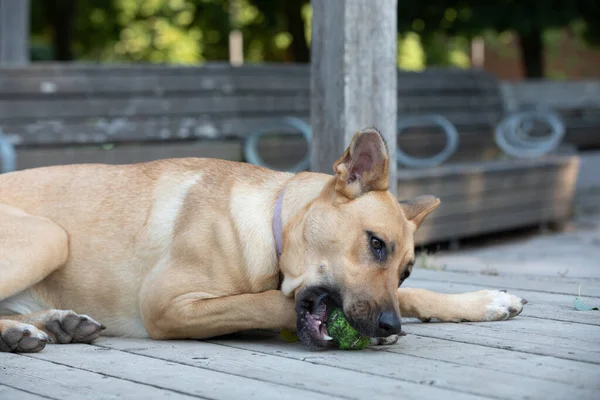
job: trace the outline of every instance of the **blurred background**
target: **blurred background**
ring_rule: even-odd
[[[31,60],[36,61],[148,62],[161,63],[194,64],[229,60],[229,36],[231,30],[239,30],[243,38],[244,61],[250,63],[274,62],[305,63],[310,62],[311,3],[307,0],[95,0],[31,0]],[[480,67],[503,79],[546,78],[556,79],[600,77],[600,7],[596,0],[430,0],[430,1],[398,1],[398,67],[409,70],[421,70],[429,66]]]
[[[311,54],[313,6],[305,0],[0,0],[0,158],[2,171],[81,162],[127,163],[171,157],[216,157],[296,172],[311,169],[311,143],[316,144],[311,127]],[[597,212],[600,204],[600,84],[600,2],[596,0],[400,0],[388,11],[397,15],[397,120],[398,196],[404,198],[431,192],[442,198],[443,206],[430,217],[416,239],[419,244],[446,242],[524,227],[561,226],[582,212]],[[324,24],[341,24],[342,19],[332,18]],[[361,34],[360,19],[354,28]],[[376,37],[371,46],[381,47]],[[317,37],[323,43],[331,38]]]

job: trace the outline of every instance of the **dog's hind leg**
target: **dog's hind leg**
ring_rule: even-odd
[[[5,299],[17,294],[38,283],[65,263],[68,256],[68,238],[66,232],[56,224],[45,218],[30,215],[18,208],[6,205],[0,203],[0,306]],[[32,324],[26,322],[28,316],[0,316],[0,351],[40,351],[50,339],[48,335],[40,329]]]
[[[0,203],[0,301],[16,294],[36,284],[56,270],[66,262],[68,255],[68,237],[66,232],[59,226],[50,220],[45,218],[30,215],[18,208],[6,205]]]
[[[0,316],[0,321],[8,324],[15,323],[25,325],[20,328],[26,328],[33,332],[41,331],[46,338],[55,343],[61,344],[74,343],[88,343],[99,337],[101,332],[105,327],[86,315],[81,315],[69,310],[56,310],[52,309],[30,314],[7,316]]]
[[[47,343],[51,341],[50,337],[44,332],[32,325],[17,321],[9,320],[5,320],[0,317],[0,352],[38,352],[42,350]]]

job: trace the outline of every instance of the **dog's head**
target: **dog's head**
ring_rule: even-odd
[[[426,215],[439,206],[439,200],[432,196],[422,196],[412,200],[399,202],[388,190],[388,154],[385,142],[380,133],[372,128],[357,133],[345,153],[334,164],[335,175],[318,196],[297,218],[285,227],[286,244],[281,261],[284,277],[282,289],[295,295],[296,303],[298,336],[308,346],[317,349],[327,346],[326,322],[332,307],[341,307],[349,322],[362,334],[371,337],[386,337],[400,332],[400,315],[397,293],[398,286],[410,275],[414,258],[413,234]]]

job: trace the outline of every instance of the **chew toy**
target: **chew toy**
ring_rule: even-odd
[[[370,343],[370,338],[362,335],[355,329],[353,328],[345,317],[343,311],[335,307],[330,315],[327,324],[327,330],[329,335],[333,338],[332,342],[340,349],[345,350],[360,350],[366,348]]]

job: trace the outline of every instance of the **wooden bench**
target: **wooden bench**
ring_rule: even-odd
[[[144,65],[106,66],[72,64],[52,65],[0,69],[0,127],[17,147],[17,167],[21,169],[49,165],[89,162],[128,163],[171,157],[212,157],[243,161],[243,140],[256,129],[279,122],[283,117],[297,117],[305,121],[309,119],[309,85],[308,66],[270,65],[235,67],[223,65],[188,67]],[[419,244],[455,239],[494,231],[563,220],[569,216],[577,166],[577,157],[553,155],[539,160],[502,160],[493,138],[493,128],[503,118],[505,109],[497,80],[484,72],[433,68],[420,73],[399,71],[398,76],[398,118],[422,115],[441,115],[457,126],[460,137],[459,148],[448,164],[428,169],[399,169],[398,194],[401,199],[429,192],[441,197],[444,205],[427,220],[417,238]],[[297,137],[285,136],[265,140],[259,145],[265,160],[275,167],[283,168],[302,159],[307,151],[306,143]],[[411,128],[400,135],[399,144],[406,153],[417,155],[431,155],[444,146],[445,137],[435,128]],[[291,133],[285,129],[277,128],[273,133]]]
[[[66,65],[35,65],[25,68],[0,68],[0,125],[18,144],[20,166],[27,167],[55,162],[55,158],[67,157],[62,161],[78,162],[78,153],[86,160],[107,158],[118,163],[122,153],[126,161],[131,156],[142,157],[136,149],[133,155],[128,154],[127,145],[144,143],[144,150],[155,155],[180,149],[174,145],[194,141],[195,151],[213,151],[209,139],[230,140],[226,158],[240,159],[239,140],[259,126],[272,123],[285,116],[293,116],[309,120],[309,69],[305,66],[248,66],[233,68],[226,65],[210,65],[203,67],[126,66]],[[444,69],[435,69],[421,73],[399,71],[399,116],[441,114],[457,126],[461,136],[461,145],[452,160],[478,160],[496,151],[492,135],[493,125],[499,121],[503,112],[502,100],[495,80],[484,72]],[[408,154],[423,155],[432,154],[444,147],[445,137],[435,128],[423,129],[408,129],[399,138],[400,145]],[[301,140],[297,137],[264,142],[267,149],[278,148],[264,153],[276,155],[271,161],[275,164],[302,157],[298,150]],[[115,153],[107,156],[100,145],[110,144]],[[218,145],[219,154],[224,155],[224,145]],[[185,143],[181,150],[190,149],[191,143]],[[55,151],[45,152],[50,146]]]
[[[600,81],[586,80],[565,82],[559,81],[541,80],[543,81],[530,81],[514,83],[504,82],[501,86],[507,109],[511,111],[522,109],[533,109],[540,108],[553,110],[559,114],[565,122],[566,130],[565,140],[581,149],[600,149]]]

